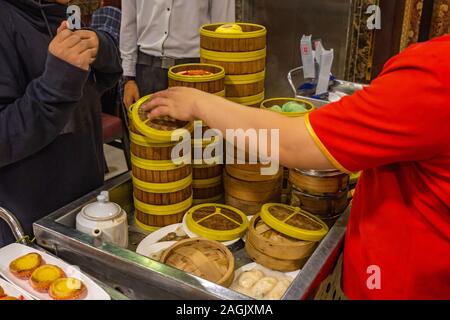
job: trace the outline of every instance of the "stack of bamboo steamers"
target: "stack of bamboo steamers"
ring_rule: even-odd
[[[174,130],[182,128],[192,131],[192,123],[179,121],[169,118],[162,118],[149,120],[147,114],[142,108],[151,96],[145,96],[130,108],[130,127],[131,157],[133,178],[135,213],[135,221],[137,226],[149,232],[168,225],[180,222],[185,212],[189,209],[193,202],[192,193],[192,166],[185,159],[191,156],[190,154],[180,154],[179,162],[172,161],[172,150],[178,142],[172,142],[172,134]]]
[[[201,47],[201,61],[222,66],[225,70],[225,86],[226,98],[234,102],[251,107],[258,107],[264,99],[265,65],[266,61],[266,38],[267,32],[264,26],[244,23],[237,23],[243,30],[239,33],[218,33],[214,31],[222,24],[213,24],[203,26],[200,31]],[[281,198],[281,183],[282,179],[281,172],[268,176],[261,175],[261,164],[247,164],[249,159],[247,154],[246,164],[233,164],[227,165],[224,174],[225,203],[241,210],[248,215],[253,215],[259,212],[262,205],[268,202],[279,202]],[[237,149],[234,150],[235,160],[237,159]]]
[[[223,166],[220,161],[219,155],[213,153],[206,163],[203,158],[206,149],[210,150],[214,150],[215,146],[222,143],[218,136],[211,139],[196,139],[194,131],[194,136],[192,140],[192,150],[193,178],[193,204],[211,203],[215,203],[223,201],[223,180],[222,178]],[[181,86],[194,88],[223,97],[225,97],[225,70],[219,66],[201,63],[189,64],[172,67],[169,71],[169,87]],[[195,126],[195,131],[203,137],[204,131],[209,128],[200,121],[196,121]],[[210,74],[201,75],[201,72],[206,72]],[[195,74],[196,75],[189,75],[189,71]]]

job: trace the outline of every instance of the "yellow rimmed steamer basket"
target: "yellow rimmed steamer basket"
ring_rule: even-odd
[[[194,63],[192,64],[184,64],[175,66],[169,69],[168,77],[169,79],[169,87],[176,87],[178,86],[195,88],[199,90],[220,96],[225,98],[225,83],[224,85],[225,72],[224,68],[216,65],[201,63]],[[208,75],[185,75],[179,73],[193,70],[202,70],[212,73]]]
[[[280,107],[289,102],[296,102],[300,104],[304,104],[307,111],[303,112],[278,112],[278,113],[291,117],[300,117],[305,115],[310,112],[314,111],[316,108],[313,104],[305,100],[293,98],[274,98],[272,99],[268,99],[263,101],[260,106],[262,110],[263,109],[271,111],[270,108],[276,105],[280,106]]]
[[[279,271],[286,272],[298,270],[306,263],[307,259],[311,256],[319,241],[321,241],[328,231],[327,225],[321,220],[298,208],[283,204],[273,203],[269,203],[262,206],[260,213],[251,219],[246,244],[246,251],[251,258],[256,262],[268,268]]]
[[[224,23],[212,24],[202,26],[200,30],[200,51],[201,61],[205,63],[210,63],[222,66],[225,70],[226,75],[225,80],[226,98],[237,103],[257,108],[264,99],[265,70],[267,51],[266,53],[267,31],[264,26],[247,23],[237,23],[241,28],[243,32],[233,33],[219,33],[214,31]]]
[[[223,242],[235,240],[241,238],[246,232],[248,228],[248,217],[241,211],[233,207],[221,204],[209,203],[193,206],[186,214],[186,225],[189,229],[191,231],[201,237],[211,240]]]
[[[142,229],[151,232],[159,228],[182,221],[183,216],[192,204],[192,167],[190,163],[191,154],[177,155],[183,157],[172,161],[172,152],[178,141],[171,141],[175,131],[177,139],[189,137],[192,130],[192,123],[178,121],[168,118],[162,118],[149,120],[145,111],[141,109],[151,96],[146,96],[138,101],[131,109],[131,119],[135,130],[130,132],[131,147],[132,155],[131,159],[133,176],[132,180],[134,189],[135,219],[136,225]]]

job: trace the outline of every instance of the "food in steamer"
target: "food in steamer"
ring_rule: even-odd
[[[205,70],[199,69],[197,70],[189,70],[177,72],[178,75],[187,76],[204,76],[211,75],[214,73]]]

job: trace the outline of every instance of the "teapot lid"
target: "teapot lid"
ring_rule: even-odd
[[[97,197],[97,201],[89,204],[85,206],[82,210],[82,215],[87,219],[100,221],[105,220],[110,220],[115,218],[121,214],[122,210],[120,206],[115,203],[109,201],[109,195],[108,191],[103,191]]]

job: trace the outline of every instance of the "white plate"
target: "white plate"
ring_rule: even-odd
[[[292,272],[281,272],[270,269],[263,266],[255,262],[253,262],[243,266],[235,271],[235,279],[237,279],[241,273],[252,270],[256,269],[261,271],[268,276],[279,277],[290,277],[293,281],[297,276],[301,270],[297,270]]]
[[[284,278],[290,278],[292,283],[300,272],[300,270],[299,270],[292,272],[287,272],[285,273],[269,269],[261,265],[254,262],[248,264],[243,266],[235,271],[235,275],[234,280],[230,288],[233,290],[232,288],[238,285],[238,280],[240,275],[244,272],[252,270],[258,270],[262,271],[265,275],[266,276],[273,277],[277,279]]]
[[[24,300],[34,300],[33,298],[24,291],[8,282],[0,278],[0,287],[2,287],[6,296],[10,296],[13,297],[18,298],[21,296],[23,296]]]
[[[157,242],[152,244],[146,245],[142,245],[140,244],[136,252],[141,255],[151,258],[151,255],[156,253],[162,250],[166,250],[167,249],[176,243],[178,242],[176,241],[165,241],[163,242]]]
[[[153,232],[143,239],[139,244],[136,250],[137,253],[144,255],[147,255],[142,253],[140,252],[146,252],[146,248],[156,243],[161,239],[171,232],[175,232],[179,228],[184,231],[184,230],[181,223],[177,223],[179,224],[173,224],[159,229]]]
[[[65,262],[55,257],[27,246],[15,243],[14,243],[0,249],[0,274],[10,282],[24,290],[35,299],[42,300],[52,300],[48,294],[35,291],[30,285],[27,280],[17,279],[9,270],[9,264],[14,260],[24,255],[35,252],[41,255],[46,264],[52,264],[58,266],[65,272],[68,277],[72,277],[81,280],[85,285],[87,289],[87,295],[81,300],[111,300],[110,296],[90,278],[81,272],[76,266],[72,266]]]
[[[186,216],[185,214],[183,218],[182,225],[183,229],[190,238],[195,238],[200,237],[200,236],[193,232],[187,227],[186,220]],[[222,244],[226,246],[230,246],[234,244],[240,240],[240,238],[237,238],[237,239],[229,241],[221,242]]]

